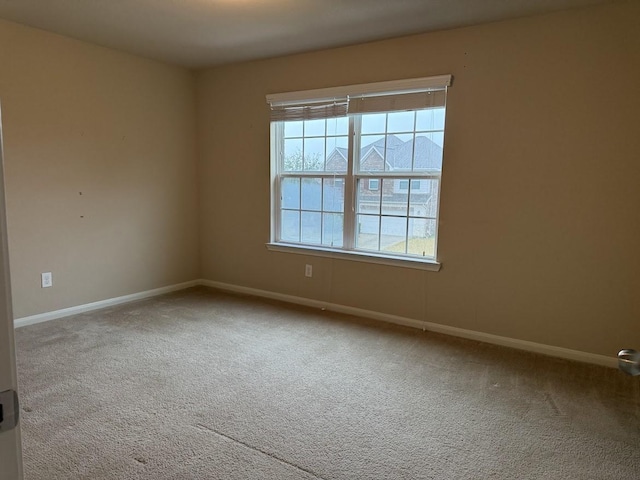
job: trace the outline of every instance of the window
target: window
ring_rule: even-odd
[[[409,180],[402,180],[398,181],[397,186],[400,191],[407,191],[409,188]],[[412,186],[412,190],[415,194],[416,193],[421,190],[421,185],[419,180],[414,180]]]
[[[364,255],[369,259],[388,258],[436,263],[437,235],[440,185],[443,157],[446,96],[451,76],[425,78],[267,96],[271,106],[272,228],[270,245],[292,247],[323,252],[337,252]]]

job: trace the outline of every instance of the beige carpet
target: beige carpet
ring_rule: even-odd
[[[274,479],[278,480],[439,479],[640,479],[640,381],[611,370],[324,312],[197,289],[16,330],[22,402],[26,479]]]

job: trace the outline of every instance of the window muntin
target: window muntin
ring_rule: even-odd
[[[367,110],[367,103],[360,113],[317,119],[298,119],[273,122],[274,168],[274,219],[273,242],[306,246],[325,247],[342,251],[357,251],[409,258],[419,257],[435,261],[439,195],[444,141],[445,91],[436,91],[437,103],[428,107],[381,112]],[[388,99],[376,97],[379,105]],[[406,102],[408,96],[401,95]]]
[[[298,121],[287,121],[281,122],[283,127],[283,163],[281,167],[281,172],[298,172],[327,171],[346,172],[346,164],[336,160],[340,156],[345,156],[348,148],[348,117],[322,119]]]
[[[343,247],[344,223],[344,182],[347,169],[348,135],[349,122],[347,116],[337,118],[279,122],[276,136],[281,137],[278,167],[280,187],[279,234],[276,239],[283,242],[339,248]]]

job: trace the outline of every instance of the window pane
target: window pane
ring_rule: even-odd
[[[324,213],[323,216],[323,223],[322,244],[328,246],[339,247],[343,247],[343,230],[344,218],[343,214]]]
[[[321,210],[322,200],[322,188],[321,179],[317,178],[302,178],[302,203],[301,208],[304,210]]]
[[[403,132],[414,132],[415,112],[410,111],[408,112],[394,112],[388,114],[388,122],[387,131],[388,133]]]
[[[359,248],[371,250],[378,250],[379,244],[379,216],[367,215],[359,215],[357,216],[356,235],[356,246]]]
[[[436,224],[435,220],[411,218],[409,219],[408,238],[408,246],[407,253],[424,257],[435,258],[435,246]]]
[[[344,136],[345,137],[328,137],[326,140],[326,171],[346,172],[348,164],[348,137]]]
[[[321,244],[321,213],[311,212],[301,212],[302,218],[301,241],[304,243],[310,243]]]
[[[305,138],[304,143],[304,171],[317,171],[324,170],[324,162],[325,154],[324,152],[325,142],[324,138],[310,138],[312,139]]]
[[[276,175],[285,174],[279,181],[280,199],[273,199],[280,205],[279,232],[274,235],[283,241],[339,248],[344,248],[345,221],[354,235],[346,242],[357,249],[432,258],[435,253],[440,178],[443,159],[445,109],[440,107],[421,110],[363,114],[356,116],[314,120],[283,122],[273,132],[282,136],[274,139]],[[349,172],[351,142],[356,147],[353,151],[353,172]],[[354,185],[354,198],[346,199],[345,194]],[[346,205],[355,205],[355,211],[345,211]],[[356,129],[354,137],[350,136],[350,124]]]
[[[298,242],[300,241],[300,215],[298,211],[283,210],[281,220],[281,238],[283,241]]]
[[[407,229],[407,218],[389,217],[381,217],[381,226],[380,249],[382,251],[400,253],[405,253],[405,248]]]
[[[324,118],[319,120],[304,120],[304,137],[315,136],[325,136],[325,122]]]
[[[286,178],[282,180],[281,189],[281,207],[285,209],[300,209],[300,178]]]
[[[303,133],[303,121],[291,121],[289,122],[284,122],[284,134],[285,138],[290,137],[302,137]]]
[[[369,188],[369,183],[368,179],[359,179],[358,184],[357,211],[360,213],[379,214],[380,210],[380,197],[382,189],[372,190]]]
[[[385,189],[382,195],[382,213],[388,215],[397,215],[406,216],[407,214],[408,203],[409,199],[408,180],[398,180],[384,179],[384,182],[393,182],[397,185],[401,186],[406,183],[406,188]]]
[[[435,218],[437,213],[438,195],[438,180],[430,180],[424,179],[419,181],[415,180],[412,180],[410,197],[410,208],[409,215],[411,216]],[[416,188],[416,183],[419,183],[420,189]]]
[[[302,170],[302,146],[303,144],[301,139],[291,140],[284,140],[284,171],[298,171]]]
[[[359,163],[359,170],[364,172],[381,171],[385,170],[384,160],[385,136],[380,135],[361,136],[361,145],[360,154],[358,159]]]
[[[327,119],[327,135],[348,135],[349,122],[348,117],[341,117],[335,118]]]
[[[344,208],[344,179],[324,179],[323,186],[323,211],[334,212],[343,212]]]
[[[385,133],[386,129],[386,114],[382,113],[383,114],[368,114],[362,115],[361,133],[364,134],[381,133]]]
[[[432,133],[428,134],[416,134],[414,154],[414,170],[419,171],[441,172],[442,168],[443,150],[442,146],[443,142],[443,133]]]
[[[385,158],[388,169],[395,171],[402,170],[411,170],[412,166],[413,146],[413,134],[405,134],[397,135],[387,135],[385,149]]]
[[[420,131],[439,130],[444,130],[445,116],[445,108],[436,108],[417,111],[416,130]]]

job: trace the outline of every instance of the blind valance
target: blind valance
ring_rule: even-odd
[[[306,120],[329,118],[366,113],[386,112],[444,107],[446,102],[447,87],[451,85],[452,75],[441,76],[372,83],[286,93],[267,95],[267,102],[271,107],[271,121],[283,121]]]

